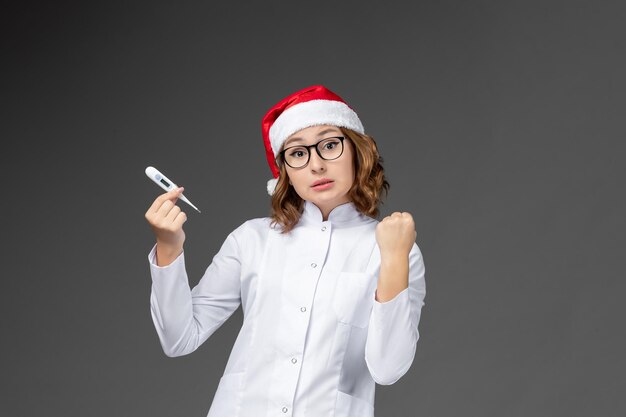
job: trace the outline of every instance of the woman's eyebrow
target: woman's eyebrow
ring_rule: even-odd
[[[332,132],[337,133],[336,129],[330,128],[317,133],[318,138],[319,137],[327,133],[328,133]],[[303,141],[303,139],[299,137],[296,137],[289,139],[285,144],[286,147],[289,143],[297,141]]]

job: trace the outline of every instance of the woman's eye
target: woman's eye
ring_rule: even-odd
[[[297,150],[290,153],[290,156],[295,157],[302,157],[304,153],[302,150]]]

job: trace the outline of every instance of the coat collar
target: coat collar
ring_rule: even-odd
[[[353,202],[344,203],[333,208],[329,214],[327,221],[323,221],[322,213],[318,206],[311,202],[305,199],[303,212],[300,220],[303,224],[315,226],[330,223],[335,227],[342,227],[366,223],[375,220],[359,212]]]

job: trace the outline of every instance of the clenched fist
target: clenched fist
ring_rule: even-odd
[[[376,227],[376,238],[382,257],[408,257],[416,238],[416,233],[414,221],[410,213],[406,212],[395,212],[381,220]]]
[[[182,227],[187,218],[186,214],[175,204],[179,196],[183,191],[185,187],[181,187],[158,196],[145,214],[145,218],[149,223],[156,237],[157,243],[157,264],[161,267],[172,262],[182,251],[185,238],[185,234]]]

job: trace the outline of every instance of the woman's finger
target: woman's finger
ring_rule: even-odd
[[[186,212],[180,211],[175,218],[172,225],[176,231],[177,230],[181,228],[182,228],[183,222],[184,224],[187,220]]]
[[[185,187],[181,187],[162,194],[157,197],[154,201],[149,210],[155,213],[159,211],[164,202],[169,200],[175,202],[177,201],[178,197],[183,191]]]
[[[175,205],[174,205],[170,211],[169,211],[165,217],[166,223],[172,223],[180,212],[181,212],[181,208],[179,206]]]
[[[175,205],[171,200],[165,200],[162,204],[158,209],[156,213],[155,220],[157,221],[162,220],[166,218],[170,211]]]

